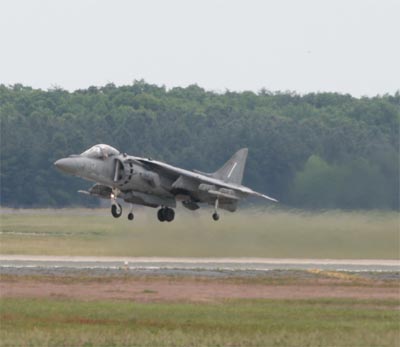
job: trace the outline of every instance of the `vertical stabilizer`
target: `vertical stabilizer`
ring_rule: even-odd
[[[211,176],[220,179],[226,182],[237,184],[241,184],[242,180],[247,157],[248,153],[248,148],[243,148],[238,151],[218,170]]]

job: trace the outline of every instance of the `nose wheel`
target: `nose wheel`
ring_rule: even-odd
[[[166,207],[162,207],[164,208],[159,209],[157,215],[159,221],[162,222],[166,221],[169,222],[173,221],[175,216],[175,212],[173,209]]]
[[[122,214],[122,208],[120,204],[116,200],[119,193],[119,190],[115,189],[114,188],[110,196],[111,202],[111,213],[114,218],[119,218]]]
[[[115,218],[119,218],[122,214],[122,208],[120,204],[116,202],[112,204],[111,209],[112,216]]]

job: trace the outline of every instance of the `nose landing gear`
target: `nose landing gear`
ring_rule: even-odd
[[[163,222],[165,221],[169,222],[173,221],[175,216],[175,212],[173,209],[166,207],[162,207],[162,208],[158,210],[157,216],[159,220],[159,221]]]
[[[120,204],[116,202],[111,205],[111,212],[114,218],[119,218],[122,214],[122,208]]]
[[[122,208],[121,206],[116,200],[118,193],[118,191],[117,190],[113,190],[110,197],[111,201],[111,213],[114,218],[119,218],[122,214]]]

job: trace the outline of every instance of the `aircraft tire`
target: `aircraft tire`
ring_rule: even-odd
[[[214,221],[218,221],[220,217],[218,213],[214,212],[216,213],[213,213],[212,217]]]
[[[170,208],[166,208],[164,213],[165,219],[168,223],[169,222],[173,221],[175,216],[175,212],[174,210]]]
[[[135,219],[134,218],[134,215],[131,211],[128,215],[128,219],[131,220]]]
[[[159,208],[157,215],[158,219],[160,222],[164,222],[166,220],[165,217],[164,209],[162,207],[160,210]]]
[[[119,218],[122,214],[122,209],[121,205],[117,203],[118,204],[113,204],[111,207],[111,212],[114,218]]]

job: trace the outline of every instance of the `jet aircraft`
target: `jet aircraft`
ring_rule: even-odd
[[[111,200],[111,213],[116,219],[122,215],[122,208],[116,198],[120,198],[132,205],[128,217],[129,221],[134,219],[132,204],[137,204],[156,208],[160,207],[157,214],[159,221],[165,221],[170,222],[174,220],[177,201],[181,201],[183,206],[190,210],[196,210],[200,207],[198,203],[207,203],[214,206],[212,217],[215,221],[219,220],[218,208],[233,212],[237,209],[237,205],[239,200],[248,196],[255,196],[277,202],[277,200],[266,195],[256,192],[249,188],[241,185],[243,174],[248,152],[247,148],[240,149],[219,169],[213,173],[206,173],[196,170],[190,171],[170,165],[166,163],[148,158],[127,155],[106,144],[98,144],[78,155],[72,155],[58,160],[53,164],[61,171],[96,183],[87,191],[78,191],[90,195]]]

